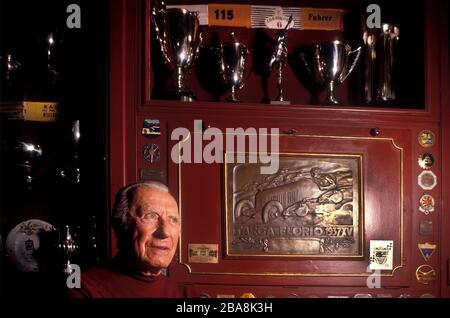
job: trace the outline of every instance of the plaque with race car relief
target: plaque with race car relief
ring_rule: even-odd
[[[356,154],[280,154],[278,172],[271,174],[261,174],[261,163],[234,163],[230,154],[226,155],[225,171],[226,249],[226,256],[315,257],[327,258],[332,257],[361,257],[363,240],[362,155]]]

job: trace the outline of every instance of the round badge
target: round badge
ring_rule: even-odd
[[[426,194],[422,195],[419,201],[419,210],[426,215],[434,211],[435,202],[434,198],[430,195],[429,194]]]
[[[416,269],[416,278],[418,282],[419,283],[427,285],[435,281],[436,277],[436,272],[434,268],[428,265],[425,264],[420,266]]]
[[[419,133],[418,140],[419,144],[423,147],[430,147],[434,145],[435,138],[434,133],[429,130],[424,130]]]
[[[427,190],[431,190],[436,186],[437,182],[437,176],[431,171],[423,171],[419,174],[418,179],[418,184],[422,189]]]
[[[420,155],[418,159],[418,163],[421,168],[427,170],[431,169],[434,163],[434,159],[431,153],[424,153]]]
[[[154,144],[148,144],[144,146],[143,153],[144,159],[149,162],[152,163],[156,162],[160,157],[160,149],[158,145]]]

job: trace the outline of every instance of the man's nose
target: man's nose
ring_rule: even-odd
[[[157,238],[160,239],[164,239],[170,236],[169,235],[168,221],[162,218],[160,218],[158,224],[158,226],[156,230],[153,235]]]

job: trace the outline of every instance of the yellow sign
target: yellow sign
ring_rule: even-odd
[[[23,104],[24,108],[23,111],[25,120],[30,121],[52,122],[57,120],[59,115],[59,104],[54,102],[38,102],[24,101]]]
[[[300,29],[307,30],[335,30],[344,31],[344,16],[345,10],[341,9],[317,8],[300,8],[300,22],[301,26]]]
[[[208,17],[209,25],[216,26],[244,27],[250,27],[251,21],[251,5],[222,4],[208,4]]]

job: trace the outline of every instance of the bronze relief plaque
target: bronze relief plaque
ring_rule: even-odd
[[[306,257],[362,257],[362,222],[363,218],[362,187],[362,155],[324,154],[280,154],[278,172],[271,174],[260,174],[261,163],[235,163],[225,160],[226,243],[226,256],[283,256]],[[227,153],[226,158],[231,156]]]

